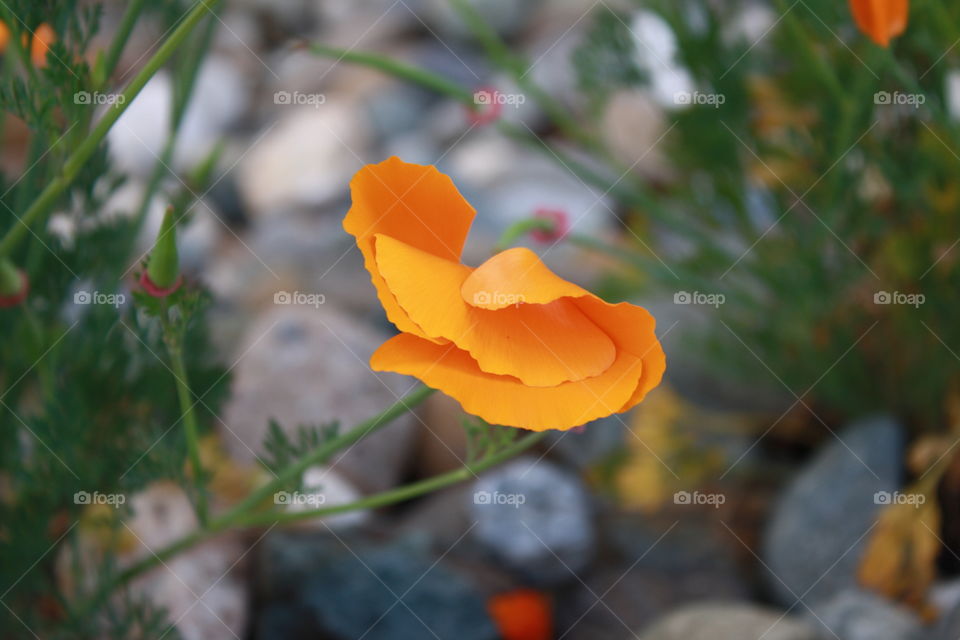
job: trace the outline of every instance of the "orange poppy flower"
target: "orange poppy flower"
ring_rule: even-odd
[[[890,40],[903,33],[907,25],[909,5],[909,0],[850,0],[851,9],[858,27],[877,44],[884,47],[889,46]]]
[[[34,65],[41,68],[46,66],[47,58],[47,54],[52,44],[56,41],[56,34],[51,26],[47,23],[43,23],[37,27],[33,35],[30,53]]]
[[[529,248],[513,248],[499,253],[475,269],[460,263],[460,255],[475,212],[449,179],[431,166],[415,165],[392,157],[381,164],[365,166],[351,181],[352,205],[343,222],[345,230],[354,236],[388,318],[402,332],[382,345],[371,357],[372,369],[411,375],[455,398],[466,411],[494,424],[537,430],[567,429],[635,406],[661,381],[666,359],[654,332],[655,320],[645,309],[628,303],[610,304],[552,273]]]
[[[551,606],[546,596],[540,592],[530,589],[517,589],[508,592],[495,595],[488,602],[488,610],[504,640],[549,640],[554,637]]]

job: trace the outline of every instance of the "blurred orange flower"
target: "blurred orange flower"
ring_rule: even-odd
[[[29,46],[30,58],[34,65],[43,68],[46,64],[46,57],[50,47],[56,40],[56,34],[49,24],[44,23],[39,26],[33,34]],[[5,22],[0,21],[0,53],[5,53],[11,36],[9,28]],[[28,37],[24,33],[22,40],[24,49],[28,47]]]
[[[461,252],[475,213],[450,179],[431,166],[415,165],[392,158],[360,170],[351,182],[352,206],[342,224],[355,238],[387,316],[402,333],[386,342],[371,357],[372,369],[411,375],[455,398],[465,410],[491,423],[534,430],[567,429],[636,406],[662,379],[666,358],[654,333],[655,321],[645,309],[627,303],[611,304],[552,273],[531,250],[521,247],[500,252],[475,269],[460,263]]]
[[[518,589],[493,596],[488,602],[488,610],[504,640],[550,640],[553,636],[552,612],[550,602],[544,594],[531,589]]]
[[[51,26],[47,23],[43,23],[37,27],[33,35],[30,51],[33,64],[38,67],[42,67],[46,66],[47,54],[51,45],[56,41],[56,34]]]
[[[851,9],[858,27],[878,45],[888,47],[891,39],[903,33],[907,25],[909,4],[909,0],[850,0]]]

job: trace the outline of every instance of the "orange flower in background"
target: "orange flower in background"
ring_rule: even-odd
[[[382,345],[371,357],[371,368],[414,376],[453,397],[467,411],[491,423],[535,430],[568,429],[635,406],[662,380],[666,358],[654,333],[655,321],[645,309],[627,303],[611,304],[552,273],[529,248],[513,248],[499,253],[475,269],[459,261],[475,212],[449,179],[431,166],[414,165],[392,157],[381,164],[365,166],[351,181],[352,206],[343,223],[347,232],[354,236],[388,318],[402,332]]]
[[[29,48],[28,46],[28,34],[22,36],[23,47],[29,49],[31,61],[35,66],[43,68],[46,64],[46,57],[50,47],[56,40],[56,34],[52,27],[46,23],[42,23],[35,31],[29,41]],[[0,53],[5,53],[11,36],[10,30],[5,22],[0,21]]]
[[[488,610],[504,640],[551,640],[553,633],[552,612],[550,602],[544,594],[531,589],[518,589],[493,596],[488,602]]]
[[[903,33],[907,25],[909,5],[909,0],[850,0],[851,9],[858,27],[877,44],[884,47],[889,46],[890,40]]]
[[[42,67],[46,66],[47,54],[51,45],[56,41],[56,34],[51,26],[47,23],[43,23],[37,27],[33,35],[30,51],[33,64],[38,67]]]

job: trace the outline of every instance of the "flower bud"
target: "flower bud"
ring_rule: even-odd
[[[182,277],[179,272],[179,260],[176,239],[176,223],[172,206],[165,213],[152,253],[148,260],[147,267],[141,275],[141,284],[147,293],[155,297],[164,297],[176,291],[182,282]]]
[[[19,304],[26,298],[29,288],[28,283],[28,279],[25,273],[18,269],[8,259],[0,259],[0,308],[6,308],[15,306]]]

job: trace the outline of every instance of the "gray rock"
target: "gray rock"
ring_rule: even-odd
[[[806,624],[774,611],[750,605],[716,604],[698,604],[675,611],[641,635],[641,640],[820,640],[820,636]]]
[[[624,424],[625,418],[611,416],[590,423],[584,426],[583,431],[568,431],[551,433],[549,438],[551,450],[568,462],[581,468],[597,462],[616,451],[623,445],[627,428]]]
[[[900,426],[890,417],[876,416],[859,421],[843,431],[818,454],[792,482],[778,501],[764,538],[763,558],[771,573],[769,581],[777,600],[790,607],[801,597],[808,605],[828,598],[856,584],[856,571],[868,538],[867,533],[876,520],[879,507],[874,498],[876,491],[895,491],[900,485],[903,442]]]
[[[263,442],[271,418],[289,431],[301,425],[317,425],[339,420],[341,432],[348,430],[392,404],[412,387],[413,383],[393,374],[371,372],[368,363],[369,355],[386,337],[332,309],[294,304],[278,304],[255,320],[230,361],[236,361],[231,396],[225,407],[221,427],[225,444],[236,460],[250,461],[263,454]],[[350,447],[329,462],[328,466],[349,479],[363,491],[380,491],[394,486],[403,472],[414,443],[414,416],[407,414]]]
[[[918,619],[911,613],[876,595],[860,590],[851,589],[843,592],[829,602],[817,607],[814,612],[807,615],[809,624],[822,630],[822,634],[827,638],[836,636],[846,640],[920,640],[927,637]]]
[[[540,584],[554,584],[576,579],[578,573],[586,567],[593,554],[595,535],[588,496],[579,478],[553,464],[522,457],[483,477],[475,483],[472,495],[471,515],[476,522],[473,535],[483,547],[507,566],[523,574],[527,579]]]
[[[929,597],[931,602],[941,613],[940,617],[935,626],[934,640],[957,640],[960,636],[960,580],[954,579],[933,585]]]
[[[268,602],[258,626],[269,637],[316,637],[381,639],[434,637],[442,639],[495,640],[498,635],[485,609],[484,598],[461,575],[433,557],[422,546],[408,542],[379,547],[351,536],[349,547],[344,540],[326,536],[271,535],[267,540],[261,562],[262,567],[261,586]],[[295,623],[288,616],[297,616]]]

